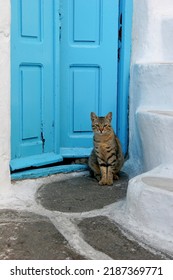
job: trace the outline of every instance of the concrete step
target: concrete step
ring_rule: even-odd
[[[131,225],[135,225],[139,230],[139,235],[143,231],[144,238],[156,248],[173,255],[173,165],[160,165],[160,166],[148,172],[131,179],[128,186],[126,202],[126,208],[125,212],[129,219]]]
[[[139,132],[142,154],[144,165],[144,171],[148,171],[162,164],[173,164],[173,124],[173,111],[167,110],[153,110],[140,108],[136,114],[136,120]]]
[[[135,107],[137,108],[140,106],[147,107],[155,109],[165,108],[167,110],[172,110],[173,98],[172,90],[173,88],[173,63],[140,63],[134,65],[132,73],[133,85],[133,102]]]
[[[129,117],[130,121],[129,128],[129,137],[130,141],[129,146],[129,155],[130,159],[125,166],[125,171],[130,173],[132,177],[144,172],[148,171],[156,167],[162,163],[167,162],[173,163],[172,158],[173,149],[171,141],[173,133],[172,131],[173,97],[172,90],[173,92],[173,62],[171,63],[137,63],[132,67],[131,76],[131,83],[130,106]]]

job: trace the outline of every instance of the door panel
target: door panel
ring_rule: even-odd
[[[34,38],[38,40],[40,40],[40,30],[41,16],[41,12],[42,4],[40,0],[22,0],[20,5],[21,15],[21,36],[23,37],[30,38]],[[30,10],[32,13],[32,21],[31,19],[31,15]]]
[[[82,43],[86,43],[90,42],[94,43],[98,43],[99,39],[100,17],[100,1],[96,0],[87,0],[89,1],[83,0],[74,0],[72,4],[71,2],[72,14],[73,26],[71,32],[73,31],[73,42]]]
[[[54,0],[11,0],[12,10],[11,51],[12,65],[11,69],[12,85],[11,103],[12,125],[12,154],[11,169],[27,167],[31,165],[37,165],[57,161],[62,159],[60,155],[55,156],[54,126],[55,110],[54,106],[55,102],[54,75]]]
[[[91,130],[91,126],[88,122],[88,116],[90,116],[91,109],[98,107],[99,93],[100,74],[100,70],[99,68],[94,66],[90,67],[89,66],[87,67],[71,67],[71,70],[72,80],[69,82],[73,84],[71,94],[73,98],[73,122],[74,126],[73,129],[74,133],[77,132],[90,132]]]
[[[104,115],[111,111],[113,112],[113,126],[116,132],[117,104],[117,58],[118,36],[118,18],[119,0],[62,0],[61,13],[61,39],[60,44],[61,50],[60,54],[61,60],[61,146],[61,152],[64,157],[68,153],[68,149],[71,150],[79,149],[79,154],[83,148],[92,148],[92,137],[90,116],[90,112],[93,111],[100,115]]]
[[[42,97],[41,81],[42,73],[42,68],[39,66],[33,66],[23,65],[19,67],[20,75],[21,102],[20,106],[21,108],[21,141],[22,139],[21,146],[21,153],[24,157],[30,155],[30,150],[34,148],[35,153],[42,153],[42,141],[40,132],[41,122],[42,109],[40,105],[40,101]],[[34,122],[31,121],[31,113],[33,118]],[[32,94],[32,100],[31,97],[31,92]]]

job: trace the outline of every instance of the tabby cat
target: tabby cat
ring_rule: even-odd
[[[93,140],[94,142],[94,147],[89,158],[88,163],[92,173],[94,173],[94,177],[99,181],[99,185],[112,185],[114,180],[120,179],[117,174],[120,170],[124,162],[124,159],[119,139],[116,136],[111,125],[112,113],[110,112],[104,117],[99,117],[94,113],[92,111],[91,115],[92,127],[94,134]]]

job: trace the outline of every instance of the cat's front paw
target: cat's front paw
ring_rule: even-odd
[[[111,186],[112,184],[113,186],[113,179],[109,179],[107,182],[107,185]]]
[[[103,178],[99,181],[99,185],[107,185],[107,180],[104,178]]]

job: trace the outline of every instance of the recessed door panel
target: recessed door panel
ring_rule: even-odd
[[[20,4],[20,16],[21,36],[23,37],[38,38],[36,39],[40,38],[41,25],[41,21],[42,3],[44,1],[38,0],[21,0],[19,6]],[[32,16],[32,20],[31,18]]]
[[[72,93],[70,93],[72,97],[73,103],[72,102],[73,109],[72,107],[73,117],[73,132],[89,132],[91,131],[91,127],[89,123],[88,122],[88,116],[90,115],[90,111],[92,110],[94,111],[99,105],[98,103],[99,99],[100,77],[100,71],[99,67],[90,66],[84,67],[86,66],[72,66],[74,67],[71,67],[72,82],[71,80],[72,86]]]
[[[73,39],[75,43],[82,43],[86,42],[95,43],[99,41],[99,37],[100,21],[100,11],[101,5],[100,7],[101,1],[99,0],[87,0],[89,1],[83,0],[74,0],[71,4],[73,9],[72,14],[73,26],[72,24]]]

